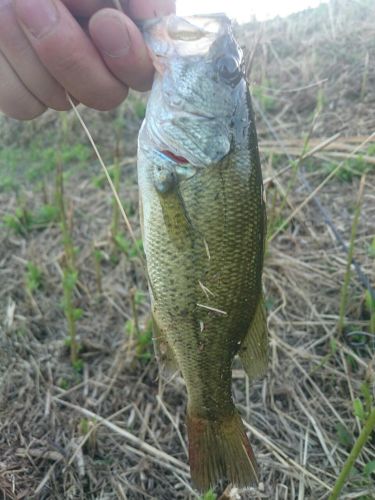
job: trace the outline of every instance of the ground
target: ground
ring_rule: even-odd
[[[0,122],[0,489],[4,499],[187,499],[200,497],[191,487],[186,451],[185,390],[181,377],[161,381],[152,350],[149,305],[145,275],[142,265],[136,177],[136,138],[147,98],[134,94],[119,110],[107,114],[80,109],[116,184],[120,173],[120,196],[134,231],[134,241],[116,211],[111,192],[85,134],[73,113],[61,115],[51,111],[27,125],[3,118]],[[270,334],[270,364],[267,376],[250,386],[239,363],[234,365],[234,397],[245,422],[260,467],[262,482],[258,489],[236,493],[224,484],[206,498],[326,499],[374,404],[374,307],[365,280],[374,283],[375,249],[375,129],[374,10],[371,1],[342,1],[281,20],[236,27],[245,50],[258,128],[268,207],[268,241],[264,277]],[[339,498],[374,499],[375,437],[372,431]],[[71,361],[69,329],[76,327],[79,351],[77,360]],[[335,230],[352,250],[360,273],[348,265],[348,252],[335,237]]]

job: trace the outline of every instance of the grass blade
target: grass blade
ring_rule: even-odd
[[[333,489],[330,495],[328,500],[334,500],[338,499],[342,489],[349,475],[353,465],[355,462],[370,435],[373,431],[375,427],[375,408],[373,408],[371,413],[363,428],[348,457],[342,469],[340,474],[337,479]]]

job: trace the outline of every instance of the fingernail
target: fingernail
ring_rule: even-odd
[[[110,57],[116,58],[124,55],[129,51],[131,43],[129,33],[125,22],[124,22],[116,15],[109,13],[104,13],[104,12],[97,15],[93,20],[91,26],[91,33],[97,46],[101,52]]]
[[[17,16],[26,28],[34,37],[39,39],[48,34],[57,22],[58,18],[58,13],[55,5],[54,0],[16,0]]]

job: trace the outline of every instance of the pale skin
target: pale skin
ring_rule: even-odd
[[[42,114],[46,109],[65,110],[71,108],[66,97],[66,92],[77,102],[98,110],[109,110],[115,108],[126,98],[129,88],[145,92],[151,87],[153,76],[153,66],[143,39],[134,21],[170,14],[175,11],[175,0],[121,0],[117,2],[110,0],[0,0],[0,112],[18,120],[30,120]],[[124,13],[113,7],[121,3]]]

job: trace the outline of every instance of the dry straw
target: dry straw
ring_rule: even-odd
[[[234,365],[234,394],[260,465],[262,480],[261,489],[240,493],[242,499],[326,500],[330,494],[339,499],[374,498],[375,492],[369,466],[375,459],[372,437],[374,413],[366,402],[374,380],[374,338],[369,333],[369,320],[364,307],[363,289],[355,272],[351,272],[343,335],[337,336],[341,291],[347,270],[347,254],[342,252],[330,227],[324,223],[300,182],[287,190],[294,173],[282,147],[295,159],[310,153],[306,177],[319,196],[345,241],[349,241],[360,176],[346,180],[334,175],[321,186],[329,173],[323,167],[328,163],[333,169],[362,144],[350,161],[369,156],[374,139],[363,145],[375,129],[373,110],[375,68],[365,58],[374,46],[374,12],[361,3],[344,1],[332,18],[334,33],[330,26],[328,11],[316,11],[288,20],[278,20],[263,25],[260,37],[258,24],[248,25],[240,36],[249,49],[258,40],[252,59],[251,80],[263,76],[257,98],[282,142],[277,144],[259,116],[257,121],[270,213],[274,194],[276,211],[283,193],[288,193],[281,221],[298,208],[287,227],[277,233],[267,251],[265,275],[270,334],[270,366],[266,377],[249,385],[239,362]],[[179,500],[198,498],[191,488],[186,458],[185,389],[178,374],[167,382],[159,377],[154,358],[146,361],[134,358],[134,349],[123,331],[125,323],[133,318],[131,292],[134,286],[147,297],[146,279],[140,265],[122,254],[112,259],[108,227],[112,216],[108,191],[94,187],[84,171],[66,179],[66,193],[76,206],[73,230],[81,285],[76,288],[73,299],[84,311],[77,333],[82,347],[83,373],[72,370],[64,340],[66,325],[61,306],[61,258],[60,229],[53,223],[20,235],[5,225],[0,232],[0,488],[4,498],[109,498],[172,498]],[[374,169],[368,169],[363,185],[362,205],[354,245],[354,257],[372,282],[374,261],[369,248],[375,233],[374,200],[375,184]],[[53,113],[48,113],[36,123],[23,126],[12,121],[0,122],[3,152],[9,144],[18,149],[42,136],[44,127],[54,131],[58,121]],[[137,207],[134,157],[137,127],[130,98],[126,110],[126,158],[122,163],[124,181],[118,196]],[[0,191],[0,219],[20,208],[36,211],[46,195],[19,186],[17,193]],[[111,157],[114,149],[111,121],[113,116],[82,109],[82,117]],[[30,260],[41,269],[45,286],[31,295],[25,291],[25,268]],[[318,88],[324,91],[323,111],[316,120],[306,153],[303,132],[308,133],[316,106]],[[99,297],[92,257],[93,240],[102,253],[101,290]],[[141,332],[149,320],[149,305],[146,299],[136,305]],[[140,234],[137,210],[127,218],[136,240]],[[87,135],[77,128],[75,132],[76,142],[85,143]],[[0,151],[0,170],[6,162]],[[28,150],[25,165],[32,161]],[[228,492],[224,485],[217,493]],[[162,400],[156,398],[160,386]]]

